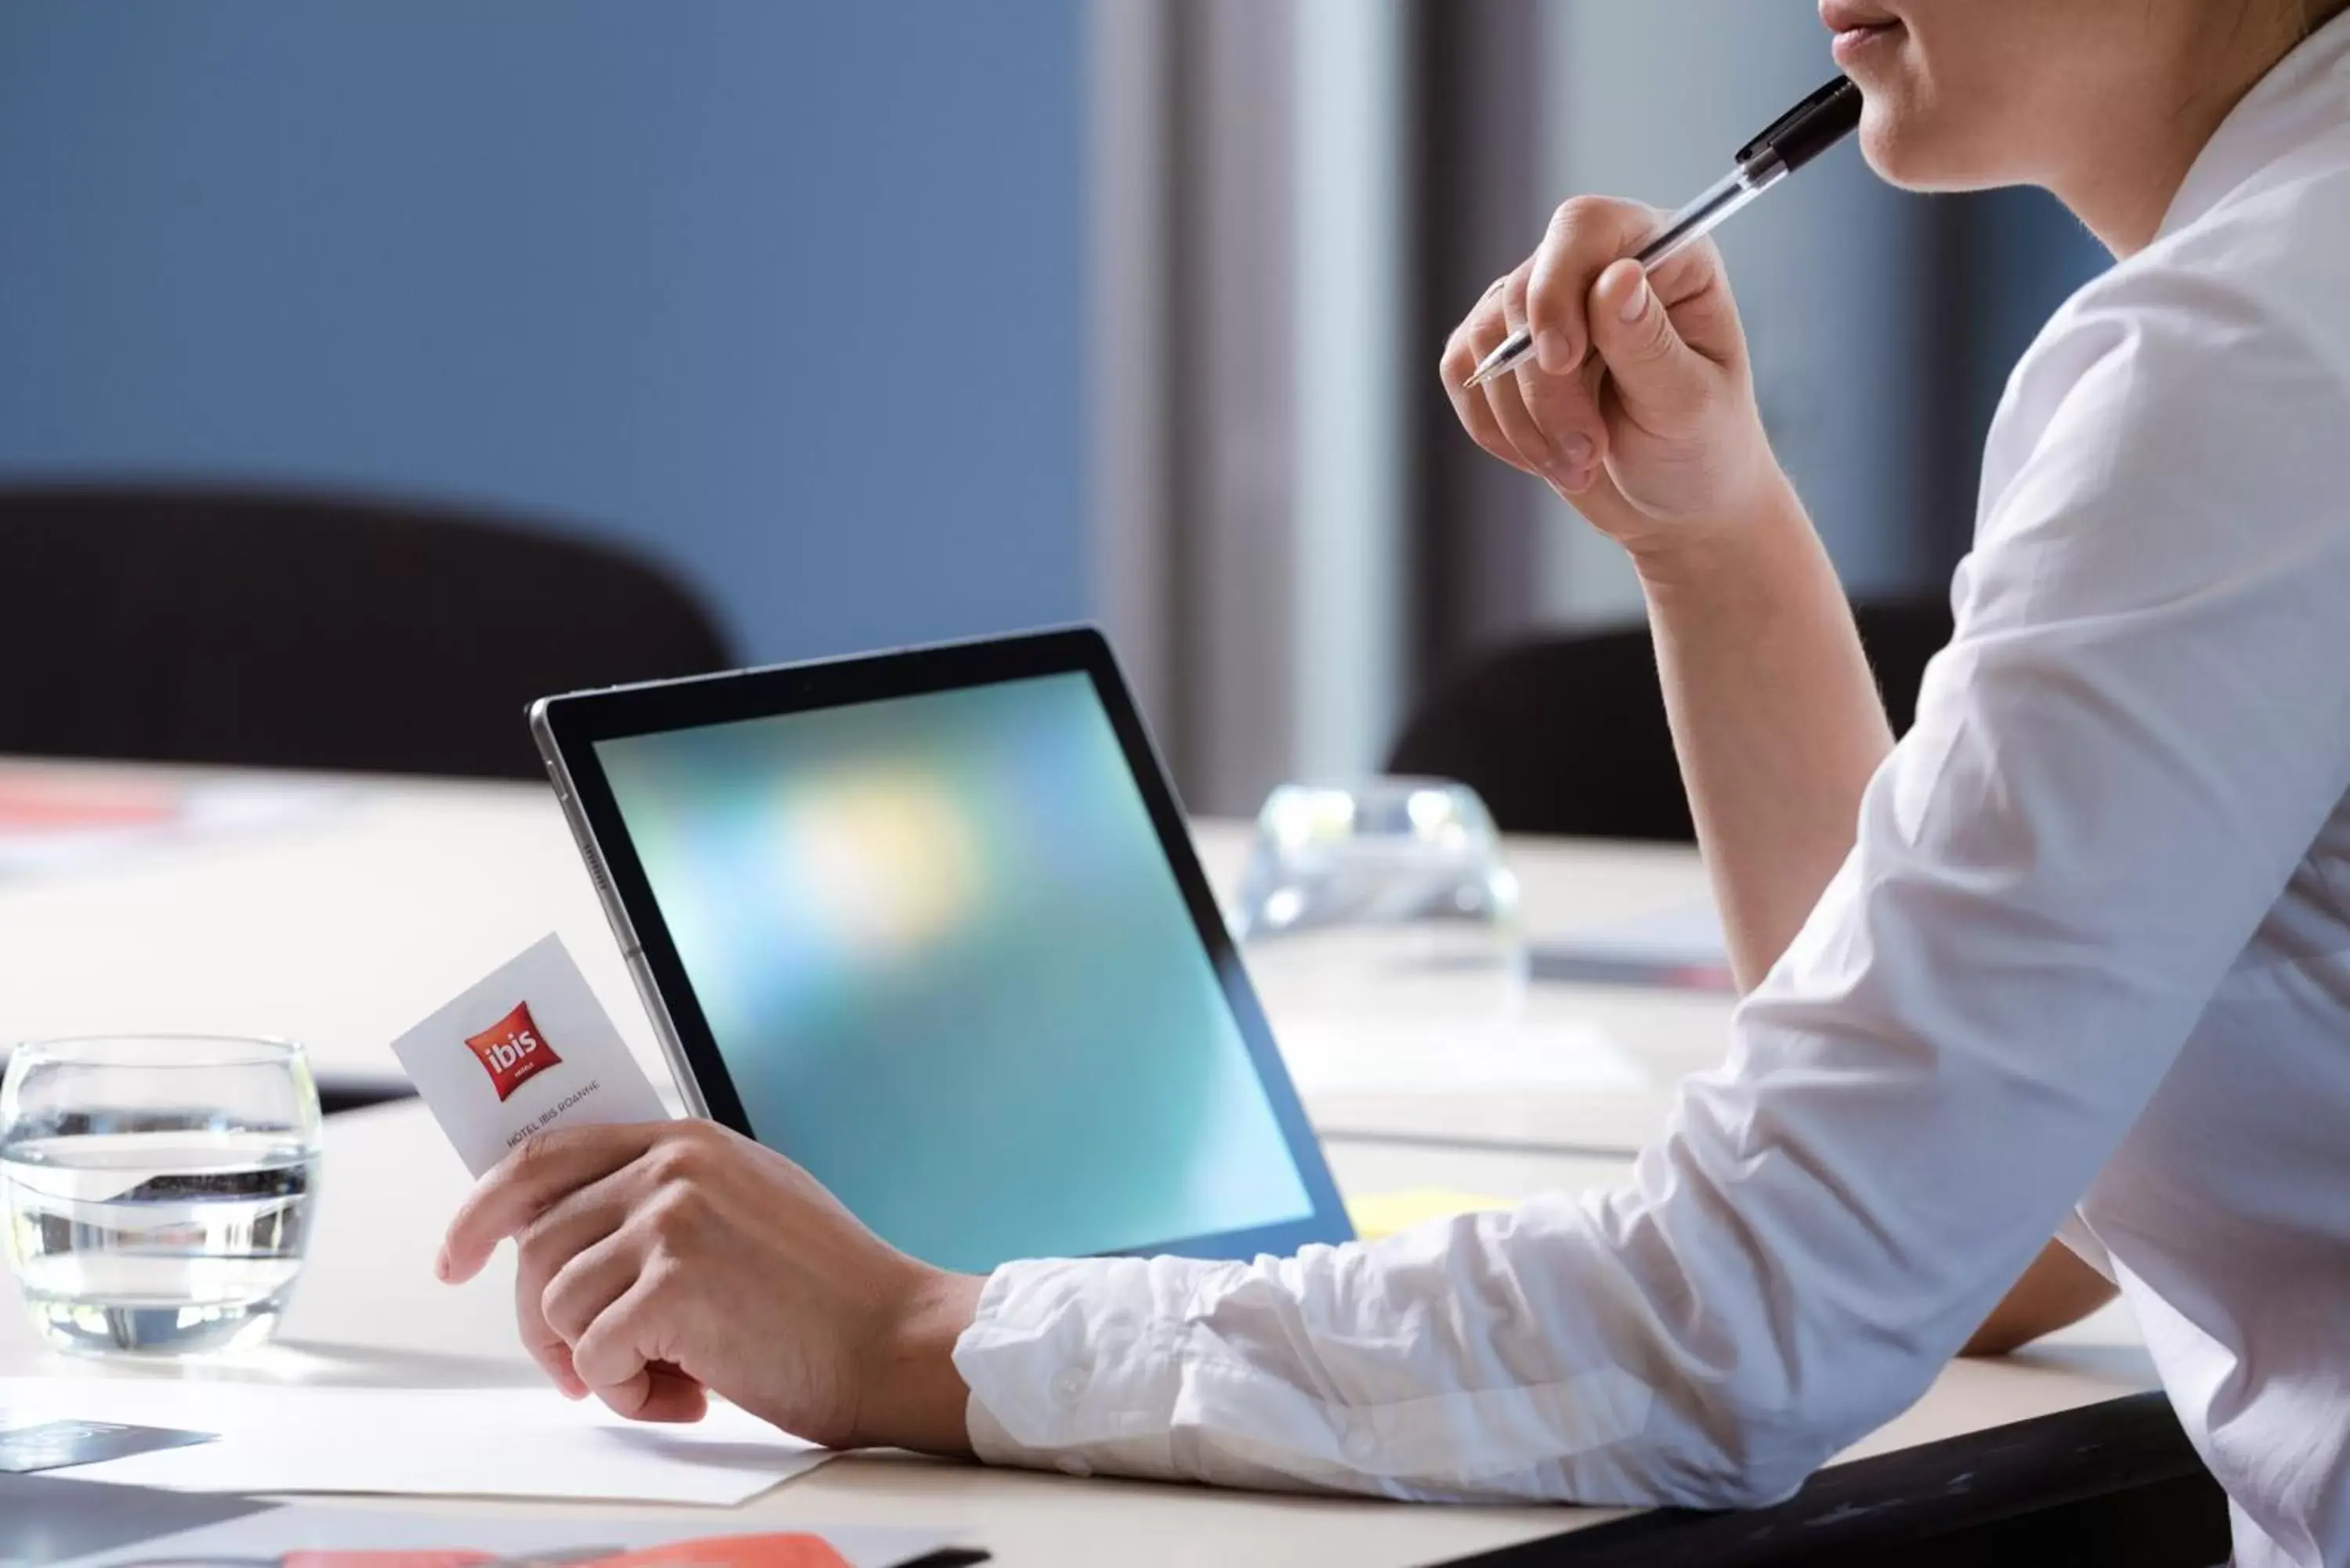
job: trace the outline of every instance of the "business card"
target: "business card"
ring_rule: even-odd
[[[550,934],[452,1000],[394,1043],[391,1049],[470,1171],[480,1177],[534,1132],[570,1124],[619,1124],[667,1119],[667,1110],[556,934]]]
[[[27,1474],[103,1461],[151,1451],[214,1441],[214,1434],[74,1419],[54,1420],[26,1427],[6,1428],[5,1411],[0,1411],[0,1474]]]

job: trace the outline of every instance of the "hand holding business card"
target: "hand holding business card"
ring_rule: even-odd
[[[552,933],[467,990],[393,1043],[392,1050],[470,1171],[481,1177],[534,1133],[566,1125],[620,1124],[667,1119],[668,1111],[558,937]]]

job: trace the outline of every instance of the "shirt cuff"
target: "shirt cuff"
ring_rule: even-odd
[[[1097,1469],[1129,1476],[1178,1476],[1171,1429],[1180,1383],[1178,1344],[1201,1271],[1221,1266],[1162,1258],[1029,1262],[1008,1264],[993,1272],[984,1287],[972,1322],[957,1340],[952,1361],[971,1390],[966,1420],[975,1453],[985,1462],[1087,1474]]]

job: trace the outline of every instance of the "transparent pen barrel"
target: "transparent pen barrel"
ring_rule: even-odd
[[[1636,257],[1644,268],[1654,269],[1701,239],[1781,180],[1789,172],[1784,164],[1774,158],[1739,167],[1674,215]]]
[[[1765,155],[1741,165],[1673,216],[1635,257],[1644,269],[1652,271],[1702,238],[1791,172],[1786,164],[1774,155]],[[1471,389],[1523,362],[1533,351],[1532,333],[1521,327],[1475,367],[1463,384]]]

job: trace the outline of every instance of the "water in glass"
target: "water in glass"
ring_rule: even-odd
[[[116,1052],[99,1064],[56,1045],[24,1047],[11,1071],[0,1118],[0,1208],[5,1208],[8,1255],[33,1320],[52,1345],[71,1351],[183,1353],[237,1349],[266,1339],[283,1311],[307,1251],[319,1162],[314,1094],[300,1062],[220,1064],[199,1075],[193,1060],[170,1064],[170,1053]],[[275,1072],[275,1088],[239,1081]],[[186,1043],[184,1055],[200,1058],[203,1043]],[[144,1104],[123,1090],[144,1085]]]

